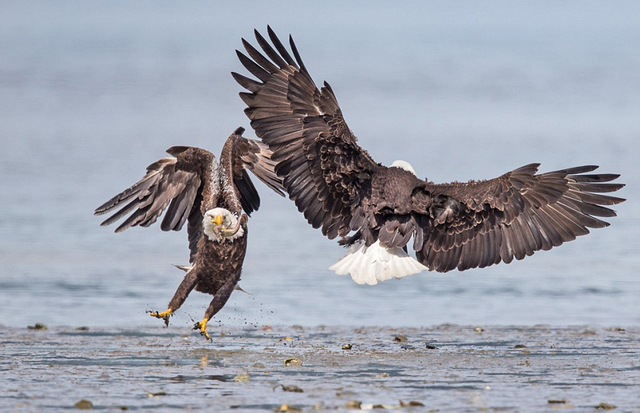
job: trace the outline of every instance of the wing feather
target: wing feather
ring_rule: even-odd
[[[530,164],[492,180],[437,185],[428,184],[436,202],[431,208],[432,219],[423,224],[423,231],[428,234],[417,254],[418,259],[432,270],[448,271],[455,267],[461,270],[478,267],[482,268],[502,261],[508,263],[515,259],[520,260],[539,250],[547,250],[589,233],[589,228],[600,228],[610,225],[600,218],[614,217],[617,213],[604,205],[616,205],[625,199],[600,194],[618,190],[625,185],[610,182],[618,178],[616,174],[584,174],[595,170],[598,166],[588,165],[540,174],[536,174],[539,164]],[[444,202],[461,205],[457,213],[447,212]]]
[[[231,187],[229,192],[225,194],[225,200],[230,210],[239,214],[242,210],[249,215],[260,207],[260,197],[247,171],[248,169],[266,185],[277,193],[283,196],[281,180],[275,172],[275,162],[271,160],[272,153],[268,147],[260,142],[242,137],[245,128],[237,128],[229,137],[225,143],[221,152],[220,163],[223,170]]]
[[[243,40],[243,45],[247,53],[238,52],[239,61],[257,80],[249,79],[242,75],[233,73],[235,80],[248,91],[239,94],[247,106],[245,111],[257,136],[273,151],[272,160],[277,163],[276,170],[278,176],[282,178],[283,186],[312,227],[321,227],[322,233],[331,238],[346,234],[351,230],[352,210],[362,198],[374,170],[379,167],[364,150],[357,145],[355,137],[348,128],[331,87],[325,82],[319,90],[304,65],[292,37],[289,41],[293,56],[288,51],[272,29],[268,26],[267,31],[270,42],[256,30],[255,37],[260,50]]]
[[[94,214],[99,215],[115,212],[100,225],[109,225],[128,215],[127,219],[116,228],[116,232],[121,232],[133,226],[148,226],[154,223],[166,208],[170,205],[162,225],[162,231],[180,230],[194,205],[194,200],[198,191],[200,190],[201,180],[197,173],[180,170],[177,166],[178,159],[174,157],[165,157],[147,167],[147,172],[141,180],[114,197],[96,209]],[[127,205],[122,205],[128,201]]]

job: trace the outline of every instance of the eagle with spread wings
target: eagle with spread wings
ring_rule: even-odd
[[[181,267],[186,273],[165,312],[151,312],[152,316],[164,319],[167,325],[170,317],[179,309],[193,289],[214,296],[202,320],[194,325],[208,340],[207,323],[226,303],[239,281],[247,246],[248,216],[260,207],[260,198],[247,172],[249,170],[269,187],[281,195],[281,181],[274,172],[275,163],[270,160],[271,152],[263,143],[242,137],[243,128],[238,128],[227,140],[223,147],[219,163],[211,152],[195,147],[175,146],[166,150],[172,157],[165,157],[148,166],[146,174],[141,180],[97,208],[95,214],[114,213],[100,225],[108,225],[127,217],[114,231],[119,232],[135,226],[149,227],[167,210],[160,226],[163,231],[178,231],[187,223],[191,266]]]
[[[579,166],[538,174],[539,164],[528,164],[491,180],[441,184],[419,179],[410,164],[398,160],[388,167],[376,162],[357,142],[356,137],[348,127],[331,86],[325,82],[319,90],[302,61],[293,39],[289,37],[291,54],[269,26],[268,40],[256,30],[257,48],[242,38],[246,53],[236,51],[240,61],[253,78],[232,72],[236,81],[248,91],[239,94],[247,107],[245,111],[257,136],[271,149],[276,172],[289,196],[310,224],[331,239],[341,236],[340,243],[348,247],[346,256],[330,268],[340,274],[350,274],[357,283],[368,284],[429,270],[444,272],[456,269],[463,270],[519,260],[540,250],[548,250],[589,232],[589,228],[600,228],[610,225],[602,219],[617,215],[608,206],[621,203],[624,199],[604,194],[616,191],[625,185],[613,182],[620,175],[595,173],[596,165]],[[406,252],[411,239],[417,261]]]

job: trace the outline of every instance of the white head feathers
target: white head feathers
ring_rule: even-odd
[[[244,231],[237,217],[228,210],[224,208],[217,207],[209,210],[205,214],[203,220],[204,234],[212,241],[217,242],[221,242],[226,239],[232,241],[243,236],[244,235]]]
[[[393,167],[397,167],[405,170],[410,172],[417,177],[417,175],[413,167],[408,162],[401,160],[396,160],[389,166]]]

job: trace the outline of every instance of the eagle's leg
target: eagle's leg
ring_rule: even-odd
[[[151,312],[150,315],[154,317],[164,319],[166,325],[168,326],[169,322],[169,318],[173,313],[179,309],[195,286],[197,279],[197,272],[194,267],[188,271],[175,293],[168,306],[168,310],[161,312]]]
[[[240,270],[229,279],[228,279],[216,293],[205,313],[203,320],[194,324],[194,330],[199,330],[201,335],[205,336],[207,340],[211,340],[206,328],[208,322],[215,314],[221,310],[228,300],[240,278]]]

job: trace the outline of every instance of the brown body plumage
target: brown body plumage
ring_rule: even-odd
[[[214,296],[205,313],[204,320],[196,325],[206,335],[206,324],[225,304],[239,281],[247,244],[247,216],[259,208],[260,198],[246,170],[250,170],[269,187],[280,193],[281,182],[274,172],[274,164],[270,159],[271,152],[262,144],[242,137],[243,128],[238,128],[227,140],[222,150],[219,164],[213,154],[201,148],[178,146],[170,148],[167,152],[174,156],[161,159],[148,167],[146,175],[138,182],[96,209],[95,214],[109,213],[121,208],[101,224],[108,225],[128,215],[127,219],[115,230],[121,232],[133,226],[150,226],[167,209],[160,228],[165,231],[180,230],[187,220],[191,267],[184,268],[187,272],[165,312],[152,312],[153,316],[167,320],[182,304],[193,289]]]
[[[612,174],[589,174],[598,166],[582,166],[537,175],[538,164],[530,164],[488,181],[471,181],[467,183],[436,184],[417,178],[409,166],[387,167],[376,162],[356,143],[357,139],[347,126],[331,87],[325,82],[321,90],[316,87],[291,38],[290,42],[293,58],[272,30],[268,28],[269,41],[255,30],[255,37],[262,52],[243,39],[247,55],[237,52],[241,62],[256,80],[233,72],[234,79],[248,91],[239,94],[247,106],[245,110],[257,135],[273,152],[273,160],[277,162],[276,171],[289,195],[310,224],[331,239],[340,236],[348,247],[361,244],[358,250],[350,248],[348,254],[370,254],[369,248],[381,247],[400,257],[411,237],[418,261],[429,269],[438,271],[463,270],[521,259],[537,250],[546,250],[589,232],[587,228],[599,228],[609,225],[599,217],[614,217],[616,212],[604,206],[620,203],[623,199],[601,194],[621,189],[622,184],[610,183],[619,176]],[[357,282],[375,283],[379,280],[420,272],[418,265],[395,274],[390,266],[382,276],[355,276],[363,262],[358,261],[335,270],[350,273]],[[394,259],[373,254],[371,258],[383,267]]]

